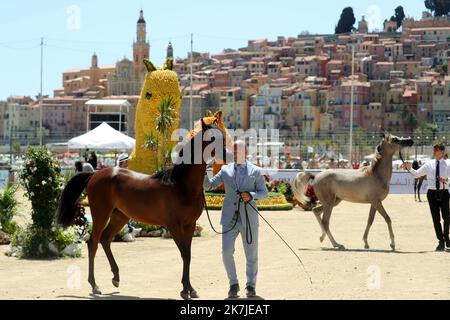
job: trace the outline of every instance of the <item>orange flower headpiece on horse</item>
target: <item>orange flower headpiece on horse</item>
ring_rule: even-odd
[[[220,111],[213,113],[210,111],[208,111],[206,116],[203,119],[203,121],[206,125],[211,126],[215,124],[217,128],[221,130],[225,136],[225,142],[227,150],[233,150],[233,144],[234,142],[232,137],[229,133],[223,122],[222,117],[222,112]],[[194,129],[188,134],[187,138],[189,139],[195,136],[198,132],[202,131],[202,125],[201,120],[194,125]],[[221,167],[225,164],[224,161],[218,160],[216,159],[213,165],[213,175],[216,175],[220,171]],[[224,185],[222,184],[215,190],[224,190]]]
[[[218,129],[222,131],[225,136],[225,143],[227,149],[232,150],[233,146],[233,140],[227,129],[224,124],[222,118],[222,110],[215,113],[208,111],[206,115],[202,120],[205,125],[210,126],[216,125]],[[200,120],[194,124],[194,129],[190,131],[186,138],[189,139],[193,138],[197,133],[202,131],[202,121]]]

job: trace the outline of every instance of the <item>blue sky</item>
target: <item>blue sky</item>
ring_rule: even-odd
[[[62,72],[66,69],[89,66],[92,52],[97,51],[100,64],[112,64],[124,56],[131,57],[132,42],[135,37],[135,27],[140,8],[144,10],[151,49],[150,58],[156,65],[161,65],[164,59],[168,42],[172,41],[176,57],[185,57],[190,46],[190,33],[194,33],[194,51],[217,53],[226,48],[237,48],[245,46],[248,39],[264,38],[275,39],[278,35],[295,36],[306,29],[311,33],[332,33],[344,6],[352,6],[358,21],[365,14],[371,26],[381,29],[383,20],[390,17],[397,5],[403,5],[407,16],[419,17],[425,8],[422,0],[406,1],[377,0],[317,1],[289,0],[225,0],[157,1],[129,0],[125,1],[89,0],[54,1],[46,0],[33,1],[16,0],[0,2],[0,101],[11,95],[36,95],[39,91],[40,75],[40,36],[44,37],[46,45],[44,49],[44,75],[43,88],[44,94],[53,94],[53,89],[61,87]]]

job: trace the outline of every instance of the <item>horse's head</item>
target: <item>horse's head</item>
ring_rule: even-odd
[[[225,161],[227,153],[227,146],[232,145],[232,139],[222,121],[222,111],[215,112],[217,113],[208,112],[206,116],[202,118],[194,125],[194,129],[189,134],[189,138],[201,140],[201,152],[207,159],[203,159],[207,162],[210,157],[217,157],[216,161]]]
[[[381,153],[385,152],[386,153],[390,155],[392,155],[397,152],[401,151],[402,148],[407,147],[411,147],[414,143],[413,139],[409,137],[409,138],[398,137],[389,133],[383,132],[381,134],[382,141],[378,147],[378,152]]]

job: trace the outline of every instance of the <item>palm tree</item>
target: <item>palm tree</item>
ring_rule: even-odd
[[[174,113],[175,109],[175,104],[171,96],[167,97],[169,98],[164,98],[161,102],[158,108],[158,115],[156,119],[156,128],[159,132],[165,136],[166,136],[168,132],[167,132],[172,126],[175,121],[175,117]]]
[[[163,98],[158,108],[158,114],[156,118],[156,128],[159,133],[163,136],[160,147],[161,147],[159,151],[162,151],[162,168],[166,168],[170,163],[170,154],[172,149],[172,145],[170,142],[169,131],[172,127],[175,122],[175,103],[172,97],[171,96]]]

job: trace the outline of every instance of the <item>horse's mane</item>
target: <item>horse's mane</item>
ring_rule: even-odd
[[[379,150],[380,150],[380,145],[376,147],[375,152],[376,153],[372,154],[372,160],[370,165],[368,166],[364,166],[359,169],[367,175],[372,175],[374,172],[376,168],[379,163],[379,160],[381,160],[382,156]]]
[[[161,170],[152,175],[151,178],[158,180],[164,185],[173,185],[177,182],[183,179],[184,173],[189,166],[183,162],[179,164],[174,164],[173,167]],[[194,138],[190,138],[183,147],[178,154],[179,157],[181,157],[185,146],[189,144],[193,148],[193,143]]]
[[[176,164],[171,168],[161,170],[152,175],[151,178],[158,180],[162,183],[160,184],[169,185],[173,185],[177,182],[181,180],[185,171],[187,167],[187,165],[183,163],[179,164]]]
[[[151,178],[159,180],[163,184],[168,185],[172,185],[184,178],[184,173],[189,166],[183,162],[179,164],[176,164],[171,168],[161,170],[152,175]],[[202,128],[204,123],[209,129],[216,122],[217,118],[216,116],[207,116],[200,120],[196,121],[194,125],[194,129],[189,132],[187,136],[187,140],[177,155],[181,158],[183,154],[183,150],[186,146],[190,146],[191,150],[191,155],[194,156],[194,147],[193,143],[194,139],[197,135],[202,133]],[[227,144],[231,142],[232,144],[232,139],[222,121],[220,117],[217,123],[218,129],[225,135]]]
[[[159,180],[161,184],[168,185],[173,185],[180,181],[184,178],[184,173],[189,166],[183,162],[178,164],[174,164],[173,167],[161,170],[152,175],[151,178]],[[188,135],[186,141],[178,153],[178,157],[183,157],[183,150],[188,146],[191,150],[191,156],[195,155],[194,154],[194,146],[193,142],[197,134],[201,134],[202,130],[202,126],[201,121],[195,122],[194,129]]]

